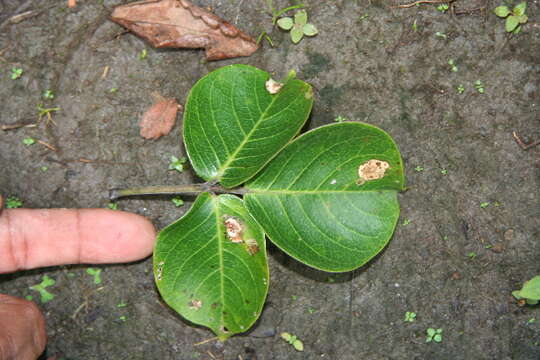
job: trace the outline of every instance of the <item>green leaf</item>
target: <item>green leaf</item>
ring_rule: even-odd
[[[302,11],[298,11],[294,16],[294,23],[298,25],[303,25],[307,24],[308,17],[307,16],[307,12],[304,10],[300,10]]]
[[[304,35],[309,36],[314,36],[318,34],[318,31],[316,27],[312,24],[309,23],[303,26],[303,31]]]
[[[292,42],[296,44],[301,40],[304,34],[303,32],[303,28],[301,25],[300,27],[295,25],[292,29],[290,33]]]
[[[519,24],[519,20],[517,16],[512,15],[508,17],[505,24],[505,28],[507,32],[512,32]]]
[[[298,340],[295,340],[292,344],[294,348],[298,351],[303,351],[304,349],[303,343],[302,341],[297,339]]]
[[[513,11],[514,15],[519,16],[521,16],[525,14],[527,4],[525,3],[527,2],[521,2],[520,4],[516,5],[513,9]]]
[[[278,20],[277,23],[280,28],[284,30],[289,30],[293,27],[294,23],[292,18],[288,17],[283,17]]]
[[[523,24],[527,22],[528,20],[528,19],[527,15],[520,15],[522,16],[518,16],[518,20],[520,24]]]
[[[521,290],[517,291],[513,291],[512,293],[518,300],[522,298],[530,300],[540,300],[540,275],[538,275],[529,280],[525,282]]]
[[[390,137],[383,131],[375,127],[361,123],[348,122],[324,126],[306,133],[287,146],[265,169],[245,186],[249,191],[244,197],[247,208],[263,228],[270,240],[289,255],[314,268],[335,272],[348,271],[363,265],[384,248],[392,235],[399,216],[397,192],[403,189],[404,183],[402,162],[398,149]],[[381,179],[367,180],[359,178],[359,167],[371,161],[378,162],[381,167],[385,161],[389,165]]]
[[[497,6],[494,11],[496,15],[503,18],[511,14],[511,12],[507,6]]]
[[[253,67],[244,65],[229,65],[221,68],[210,73],[198,81],[191,91],[187,101],[184,117],[184,139],[189,159],[194,169],[199,176],[209,181],[219,181],[225,187],[233,187],[243,183],[254,175],[284,147],[299,131],[307,119],[313,103],[313,94],[311,85],[291,77],[279,92],[273,96],[266,90],[265,83],[270,77],[268,73]]]
[[[165,302],[189,321],[208,327],[222,340],[235,334],[247,331],[260,315],[267,294],[269,279],[264,234],[260,227],[244,208],[243,201],[236,196],[226,195],[215,196],[208,193],[202,193],[197,198],[189,212],[183,217],[160,232],[155,249],[153,262],[156,284]],[[241,231],[226,230],[226,225],[232,222],[241,227]]]

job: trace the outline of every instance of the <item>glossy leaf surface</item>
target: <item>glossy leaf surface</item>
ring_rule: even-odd
[[[267,293],[269,280],[264,237],[262,229],[247,212],[241,199],[231,195],[214,196],[203,192],[198,197],[189,212],[183,217],[160,232],[154,252],[153,267],[157,286],[166,303],[191,322],[209,327],[222,340],[235,334],[247,331],[260,315]],[[241,230],[233,240],[227,232],[226,224],[230,220],[240,224]]]
[[[266,90],[265,83],[270,77],[268,73],[253,67],[244,65],[231,65],[219,69],[210,73],[197,82],[191,91],[186,106],[184,116],[184,140],[189,158],[194,169],[198,175],[208,181],[219,181],[223,186],[228,188],[240,185],[252,177],[286,145],[299,131],[305,122],[312,107],[313,93],[309,84],[291,77],[277,94],[272,95]]]
[[[263,228],[270,240],[291,256],[308,265],[326,271],[348,271],[363,265],[383,248],[392,236],[399,214],[397,192],[403,189],[404,183],[402,162],[398,149],[392,140],[384,131],[366,124],[348,122],[321,127],[304,134],[289,145],[258,175],[246,185],[249,191],[244,198],[247,208]],[[389,166],[381,179],[359,181],[359,167],[371,160],[386,162]]]

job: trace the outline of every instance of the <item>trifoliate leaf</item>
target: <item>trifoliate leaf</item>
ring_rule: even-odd
[[[509,15],[510,15],[511,11],[509,10],[507,6],[497,6],[494,11],[496,15],[503,18]]]
[[[319,33],[318,32],[317,28],[312,24],[309,23],[303,26],[303,31],[304,35],[309,36],[314,36]]]
[[[280,28],[284,30],[289,30],[293,27],[294,23],[292,18],[288,17],[283,17],[278,20],[277,23]]]
[[[307,18],[308,20],[307,13],[305,10],[301,10],[296,13],[294,17],[294,21],[296,25],[303,25],[307,24]]]

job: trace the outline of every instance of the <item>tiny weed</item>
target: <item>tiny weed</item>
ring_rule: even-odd
[[[51,278],[46,275],[44,275],[41,283],[30,287],[30,289],[39,292],[40,296],[40,302],[45,303],[54,299],[55,295],[52,294],[46,290],[46,288],[55,284],[55,280]]]
[[[448,61],[448,65],[450,65],[451,71],[454,72],[458,72],[458,68],[453,59],[449,59]]]
[[[418,172],[420,172],[424,171],[424,168],[421,166],[419,165],[415,167],[414,170]]]
[[[299,9],[304,7],[304,5],[300,3],[295,5],[278,10],[274,7],[273,0],[266,0],[266,2],[272,16],[272,23],[274,26],[277,22],[279,17],[285,13],[291,10]]]
[[[146,49],[143,49],[138,55],[139,60],[145,60],[147,58],[147,54],[148,54]]]
[[[48,166],[44,165],[40,167],[40,170],[43,172],[49,171],[47,170],[49,169]]]
[[[267,40],[271,47],[275,47],[274,46],[273,40],[270,37],[266,31],[262,31],[260,35],[258,37],[256,41],[257,44],[259,44],[261,43],[263,39]]]
[[[404,219],[402,223],[402,226],[406,226],[411,223],[411,220],[409,219]]]
[[[474,86],[476,89],[480,94],[484,94],[485,90],[484,86],[481,80],[476,80],[474,84]]]
[[[298,351],[303,351],[304,349],[304,347],[302,341],[298,339],[295,335],[290,334],[286,332],[284,332],[280,334],[281,338],[283,339],[290,344]]]
[[[442,39],[447,39],[447,35],[442,32],[437,32],[436,31],[435,36]]]
[[[333,120],[336,122],[342,122],[347,121],[347,118],[343,116],[340,115],[338,116]]]
[[[364,14],[358,17],[358,21],[361,21],[368,18],[369,16],[369,14],[368,13],[364,13]]]
[[[536,322],[536,319],[535,318],[532,318],[528,319],[527,323],[530,324],[532,324]]]
[[[286,31],[290,31],[291,41],[295,44],[299,43],[304,36],[314,36],[318,34],[317,28],[312,24],[307,22],[308,18],[307,12],[304,9],[299,11],[294,14],[294,19],[290,17],[284,17],[280,18],[277,22],[278,27]]]
[[[433,341],[439,343],[442,341],[442,335],[443,329],[439,328],[439,329],[428,328],[426,331],[427,335],[426,340],[426,342],[431,342]]]
[[[118,204],[113,202],[110,202],[107,204],[107,208],[113,210],[118,210]]]
[[[411,312],[407,311],[405,314],[404,322],[414,322],[416,318],[417,314],[415,312]]]
[[[123,322],[125,322],[127,319],[128,318],[124,315],[123,315],[119,317],[119,320]]]
[[[316,309],[312,307],[308,307],[308,310],[309,314],[314,314],[316,311]]]
[[[30,137],[26,137],[28,138],[24,138],[22,141],[24,145],[29,146],[35,144],[36,140]]]
[[[468,256],[471,260],[472,259],[476,258],[477,254],[474,252],[470,252],[467,254],[467,258]]]
[[[87,268],[86,273],[94,277],[93,278],[94,284],[101,284],[102,280],[100,275],[102,270],[101,269],[91,268]]]
[[[31,295],[26,295],[25,298],[26,300],[31,301],[33,300],[33,296]]]
[[[111,93],[117,93],[119,89],[115,87],[111,88],[110,88],[108,92]]]
[[[487,244],[483,246],[485,247],[483,248],[488,249],[490,249],[494,246],[490,244]]]
[[[56,112],[61,110],[61,108],[59,107],[45,108],[42,103],[41,103],[37,105],[38,117],[38,121],[42,121],[40,120],[45,116],[47,117],[48,121],[51,121],[52,119],[52,112]]]
[[[118,308],[122,308],[127,307],[127,303],[123,302],[121,302],[117,304],[116,307]]]
[[[412,25],[412,29],[415,33],[418,29],[417,20],[415,19]]]
[[[175,197],[170,200],[174,203],[174,204],[176,207],[180,207],[184,205],[184,201],[178,196],[179,197]]]
[[[44,99],[51,100],[55,98],[55,94],[51,90],[48,90],[44,91],[42,95]]]
[[[438,5],[436,9],[441,12],[444,13],[449,10],[449,5],[447,4],[442,4]]]
[[[526,13],[525,15],[527,3],[526,2],[522,2],[517,5],[511,10],[506,5],[499,6],[494,9],[494,13],[501,18],[506,18],[505,28],[506,32],[510,33],[518,34],[521,30],[521,25],[525,24],[528,20]]]
[[[295,295],[292,295],[291,298],[294,302],[295,301],[299,298]]]
[[[481,204],[480,202],[480,207],[483,209],[487,208],[490,204],[489,202],[482,202]]]
[[[459,84],[456,89],[457,93],[459,94],[463,94],[465,90],[465,88],[463,84]]]
[[[181,173],[182,172],[184,171],[184,164],[186,163],[187,159],[184,157],[176,158],[178,157],[172,156],[171,155],[170,160],[171,161],[168,168],[170,170],[175,170]]]
[[[10,196],[12,197],[7,197],[6,202],[6,208],[11,209],[18,208],[22,207],[23,203],[20,199],[14,196]]]
[[[21,68],[15,68],[15,67],[11,69],[11,74],[10,76],[12,80],[14,80],[18,79],[22,76],[23,72],[23,69]]]
[[[442,175],[447,175],[448,174],[448,170],[446,169],[441,169],[440,172]]]

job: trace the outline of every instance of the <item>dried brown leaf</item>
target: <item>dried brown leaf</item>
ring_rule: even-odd
[[[146,39],[155,47],[160,48],[164,47],[183,48],[205,48],[207,60],[218,60],[243,56],[249,56],[259,48],[253,38],[212,13],[196,6],[185,0],[144,0],[116,7],[111,15],[111,19],[138,35]]]
[[[141,136],[146,139],[156,139],[164,135],[167,135],[172,129],[176,121],[177,112],[181,107],[174,98],[168,99],[159,97],[155,103],[144,113],[142,118],[139,123]]]

